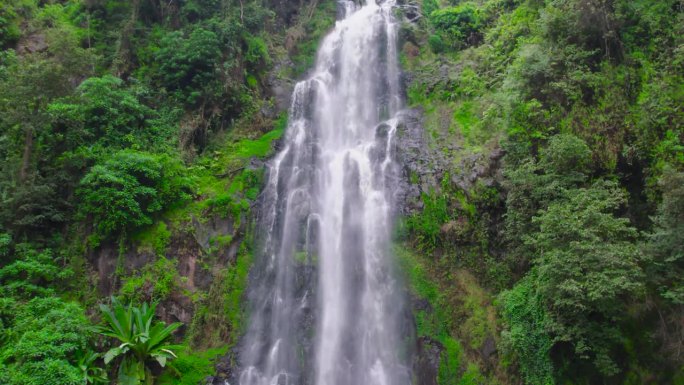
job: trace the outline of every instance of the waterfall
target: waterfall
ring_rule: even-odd
[[[296,85],[289,114],[289,121],[282,148],[270,163],[257,232],[260,251],[252,271],[252,285],[249,292],[250,322],[240,348],[239,368],[233,381],[242,385],[409,385],[411,381],[406,335],[400,332],[404,300],[395,280],[389,245],[392,226],[392,209],[398,171],[393,159],[395,138],[401,101],[397,49],[397,27],[392,14],[395,1],[368,0],[364,6],[351,1],[339,1],[340,17],[334,29],[322,42],[312,76]]]

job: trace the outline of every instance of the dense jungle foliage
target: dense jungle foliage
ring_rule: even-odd
[[[395,249],[413,296],[428,304],[414,311],[418,339],[440,349],[437,384],[684,384],[684,3],[680,0],[402,0],[397,8],[408,106],[421,111],[434,174],[409,176],[422,190],[420,209],[399,222]],[[0,6],[0,383],[9,385],[134,384],[198,384],[214,371],[215,360],[233,347],[244,325],[243,294],[251,259],[249,217],[263,182],[263,160],[271,155],[287,121],[273,89],[310,69],[318,42],[335,20],[334,0],[2,0]],[[202,245],[190,254],[188,243]]]
[[[468,361],[478,366],[482,376],[477,380],[462,371],[460,383],[510,383],[513,371],[524,384],[648,384],[683,383],[682,277],[683,259],[684,95],[684,5],[681,1],[599,0],[422,1],[417,24],[404,27],[403,66],[410,71],[408,103],[425,111],[425,129],[435,153],[447,160],[441,185],[423,195],[423,211],[405,221],[404,239],[428,258],[411,257],[446,294],[430,301],[464,322],[451,325],[451,335],[459,338]],[[501,354],[497,363],[483,358],[484,344],[477,334],[494,338]],[[473,273],[490,294],[484,298],[472,292],[472,284],[462,278],[465,273]],[[496,326],[484,316],[485,312],[496,311]],[[458,310],[475,302],[481,304],[472,310]],[[461,295],[461,302],[448,299]]]
[[[62,1],[12,0],[0,2],[0,297],[0,384],[168,383],[196,384],[214,372],[213,358],[225,353],[240,329],[242,292],[249,267],[247,246],[241,247],[238,260],[217,262],[219,251],[240,243],[232,241],[261,187],[261,169],[250,161],[268,156],[285,123],[270,93],[269,76],[286,79],[299,77],[311,65],[318,40],[334,22],[335,4],[216,0],[162,1],[74,0]],[[193,239],[192,222],[205,223],[208,217],[233,217],[232,230],[203,241],[197,269],[217,275],[216,286],[194,284],[192,276],[181,276],[178,258],[169,255],[170,243]],[[97,275],[94,257],[103,250],[114,250],[112,274]],[[181,326],[173,307],[177,300],[195,315]],[[138,251],[146,259],[133,267],[126,258]],[[275,60],[288,63],[276,74],[273,69]]]

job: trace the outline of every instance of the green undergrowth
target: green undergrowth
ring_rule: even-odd
[[[265,158],[271,155],[273,142],[282,136],[287,117],[283,116],[275,124],[274,129],[256,138],[239,138],[239,134],[234,132],[227,135],[221,149],[199,159],[192,168],[192,173],[198,186],[198,195],[196,199],[174,208],[163,214],[159,220],[152,225],[143,228],[131,236],[131,240],[139,253],[150,253],[157,256],[156,261],[127,276],[122,277],[122,285],[120,292],[124,297],[137,300],[148,298],[163,300],[176,290],[194,299],[202,298],[206,293],[190,292],[184,285],[186,278],[178,276],[176,262],[165,257],[173,233],[193,229],[188,227],[193,218],[204,222],[209,215],[233,220],[233,225],[236,230],[248,213],[252,202],[257,198],[262,181],[263,170],[249,168],[252,158]],[[210,253],[226,249],[233,241],[235,234],[223,234],[210,239]],[[200,268],[212,269],[205,262]]]
[[[244,244],[243,244],[236,263],[226,274],[226,279],[229,289],[224,292],[224,310],[227,318],[233,327],[231,338],[232,341],[237,341],[237,338],[241,335],[246,324],[246,314],[242,305],[248,282],[249,271],[252,265],[253,259],[252,251]]]
[[[233,346],[243,332],[246,325],[246,315],[243,302],[248,282],[248,276],[253,260],[252,252],[247,241],[243,241],[235,263],[219,271],[215,276],[212,284],[206,296],[198,303],[188,335],[189,344],[194,348],[214,347],[224,344]]]
[[[507,382],[531,384],[598,384],[675,383],[683,367],[680,352],[673,354],[675,324],[682,300],[667,288],[681,287],[681,280],[663,272],[680,270],[682,253],[669,250],[669,241],[649,247],[665,227],[668,234],[680,233],[681,217],[665,226],[653,215],[666,212],[674,216],[682,210],[673,206],[672,175],[683,171],[682,99],[682,7],[678,0],[449,1],[420,0],[421,17],[401,25],[401,64],[408,73],[407,103],[423,111],[426,143],[443,173],[453,173],[455,186],[431,186],[422,191],[422,212],[407,218],[405,239],[426,256],[429,276],[442,291],[450,291],[456,335],[465,353],[484,343],[493,332],[510,371]],[[481,300],[472,282],[480,283],[499,298],[500,334]],[[619,202],[608,210],[592,201],[606,191]],[[478,192],[476,179],[487,187]]]
[[[452,160],[454,166],[458,166],[463,158],[470,154],[479,154],[495,146],[505,129],[501,118],[500,95],[494,90],[488,89],[483,77],[474,70],[478,53],[472,49],[450,55],[434,55],[428,46],[407,48],[405,45],[402,57],[403,66],[416,76],[407,89],[409,107],[421,107],[424,113],[424,127],[427,133],[428,144],[433,150],[442,152]],[[408,56],[406,51],[413,52]],[[445,68],[449,69],[444,73]]]
[[[477,182],[467,191],[452,181],[451,175],[447,175],[440,181],[440,186],[422,194],[421,199],[423,208],[421,212],[414,213],[402,221],[398,229],[404,239],[408,239],[412,246],[422,253],[446,260],[454,267],[466,269],[474,274],[489,288],[505,287],[511,275],[505,271],[506,267],[491,254],[492,246],[496,246],[496,232],[489,228],[488,224],[501,202],[502,197],[496,188]]]
[[[262,181],[263,170],[250,168],[250,163],[253,158],[265,159],[273,153],[273,142],[282,136],[288,118],[284,115],[273,123],[274,129],[256,138],[246,137],[237,130],[227,134],[222,144],[199,159],[190,169],[198,185],[198,194],[199,198],[190,203],[174,208],[165,215],[176,224],[186,222],[192,217],[203,218],[205,213],[217,214],[224,218],[230,216],[239,224],[241,215],[249,210],[250,202],[257,198]]]
[[[143,229],[134,235],[132,239],[138,246],[138,251],[149,251],[154,253],[159,256],[163,256],[169,244],[171,237],[171,231],[165,222],[159,221],[158,223]]]
[[[404,272],[412,294],[417,297],[428,302],[430,306],[426,309],[414,309],[413,313],[415,318],[416,326],[416,334],[418,338],[427,337],[441,345],[440,361],[438,375],[438,381],[439,385],[459,384],[449,379],[457,380],[461,369],[463,357],[463,351],[461,342],[452,336],[451,331],[454,327],[450,316],[451,310],[444,292],[442,292],[436,283],[430,276],[423,261],[406,248],[396,246],[393,251],[397,257],[402,272]]]
[[[164,373],[158,379],[156,383],[159,385],[196,385],[200,383],[207,377],[215,373],[214,367],[216,359],[226,354],[228,350],[227,346],[199,351],[190,349],[187,345],[178,353],[178,357],[170,362]]]
[[[143,268],[127,277],[122,277],[122,286],[119,292],[124,298],[137,302],[142,302],[149,299],[156,300],[163,300],[168,298],[174,291],[181,291],[182,278],[179,275],[177,269],[177,261],[163,257],[158,257],[156,261],[150,264],[145,265]]]
[[[484,363],[477,353],[487,338],[493,338],[496,327],[494,312],[487,294],[470,274],[461,270],[451,271],[447,268],[436,268],[434,261],[430,261],[416,253],[404,245],[395,245],[394,250],[401,270],[413,296],[419,300],[426,301],[428,305],[413,310],[416,324],[416,333],[418,338],[426,338],[439,344],[441,349],[437,381],[439,385],[495,384],[500,382],[495,372],[483,373]]]

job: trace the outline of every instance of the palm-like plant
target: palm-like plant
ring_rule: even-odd
[[[148,364],[155,359],[163,368],[167,361],[176,357],[173,351],[178,346],[167,344],[172,334],[181,324],[174,323],[167,326],[162,322],[154,321],[156,304],[149,306],[146,302],[140,307],[136,307],[131,304],[127,306],[120,303],[116,298],[112,298],[111,308],[104,304],[100,306],[103,316],[104,324],[98,328],[100,334],[117,339],[121,343],[105,353],[103,361],[107,364],[119,356],[123,357],[120,363],[118,373],[118,385],[125,385],[153,384],[153,376]]]
[[[109,382],[105,370],[98,366],[96,362],[101,355],[89,349],[87,350],[81,350],[76,353],[78,368],[80,369],[84,384],[106,384]]]

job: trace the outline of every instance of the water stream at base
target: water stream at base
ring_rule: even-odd
[[[351,1],[339,1],[340,17],[334,29],[321,44],[313,74],[295,86],[286,134],[282,148],[270,164],[257,233],[261,250],[252,272],[252,286],[249,291],[250,323],[241,345],[238,373],[233,381],[242,385],[407,385],[411,383],[406,336],[400,332],[403,313],[403,298],[394,277],[389,245],[392,222],[393,193],[396,189],[397,167],[393,161],[395,137],[401,100],[397,51],[397,26],[392,16],[394,0],[367,0],[363,6]]]

